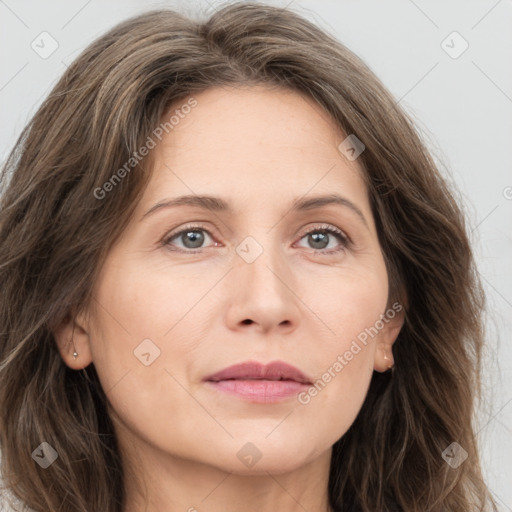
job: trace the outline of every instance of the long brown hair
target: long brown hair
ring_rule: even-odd
[[[262,84],[288,88],[308,94],[332,116],[346,134],[355,134],[367,147],[358,160],[365,173],[371,204],[390,278],[390,304],[397,300],[406,305],[405,323],[394,346],[395,370],[384,373],[374,372],[367,397],[352,427],[333,447],[328,496],[334,511],[364,511],[449,512],[497,510],[481,474],[473,417],[480,388],[483,294],[477,275],[462,211],[406,114],[366,65],[333,37],[290,10],[249,2],[241,2],[223,7],[205,21],[192,20],[170,10],[152,11],[122,22],[87,47],[68,69],[23,131],[2,170],[0,224],[0,422],[1,467],[6,489],[36,512],[120,512],[124,509],[123,468],[112,424],[106,410],[106,398],[93,364],[77,372],[63,364],[51,328],[87,307],[93,299],[90,292],[107,253],[126,226],[151,174],[151,158],[135,159],[105,198],[97,192],[146,142],[170,107],[210,87]],[[45,470],[35,463],[31,453],[45,441],[58,452],[58,459]],[[468,453],[468,459],[455,469],[441,457],[444,450],[455,441]]]

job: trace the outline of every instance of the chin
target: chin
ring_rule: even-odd
[[[294,436],[288,432],[281,436],[276,435],[274,439],[270,439],[277,433],[273,432],[266,440],[264,436],[238,436],[229,441],[228,445],[219,448],[213,453],[213,460],[203,461],[207,464],[212,464],[220,469],[234,474],[251,476],[288,473],[307,465],[323,454],[330,453],[331,445],[325,446],[325,441],[311,439],[311,435],[307,436]]]

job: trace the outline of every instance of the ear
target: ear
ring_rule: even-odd
[[[72,369],[77,370],[83,369],[92,362],[92,354],[90,348],[90,341],[86,323],[84,317],[80,315],[74,317],[69,313],[63,321],[52,330],[59,352],[65,364]],[[78,354],[76,358],[73,355],[74,351]]]
[[[382,320],[383,326],[380,330],[377,339],[377,345],[375,349],[374,364],[374,369],[379,372],[384,372],[392,368],[394,364],[394,360],[392,350],[393,345],[403,325],[405,316],[405,309],[400,303],[395,302],[392,307],[387,310]]]

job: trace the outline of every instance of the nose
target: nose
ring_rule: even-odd
[[[226,321],[230,329],[266,333],[274,331],[278,334],[290,333],[298,327],[301,316],[300,299],[297,294],[298,283],[284,255],[276,251],[272,251],[267,248],[263,248],[263,252],[253,261],[249,263],[243,257],[235,256],[234,269],[230,272],[229,281],[229,291],[230,303],[227,313]]]

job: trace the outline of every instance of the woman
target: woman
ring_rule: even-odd
[[[89,46],[69,68],[21,135],[4,169],[0,228],[1,252],[0,434],[4,483],[17,499],[36,511],[289,511],[470,511],[497,510],[481,475],[472,417],[479,390],[483,300],[462,213],[406,115],[374,75],[353,53],[309,22],[285,9],[244,2],[226,6],[202,24],[167,10],[151,12],[121,23]]]

